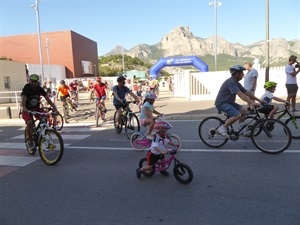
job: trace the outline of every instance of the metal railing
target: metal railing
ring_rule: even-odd
[[[14,102],[16,103],[16,107],[19,108],[20,104],[21,97],[20,96],[21,91],[3,91],[5,92],[0,92],[0,100],[3,99],[9,99],[6,101],[0,101],[1,104],[10,103],[14,103]]]

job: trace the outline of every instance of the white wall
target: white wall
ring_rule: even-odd
[[[220,87],[225,80],[230,77],[229,71],[212,72],[190,73],[190,71],[186,71],[183,73],[174,75],[174,82],[175,90],[174,95],[178,97],[184,97],[190,100],[212,100],[216,98],[218,92]],[[286,97],[287,93],[285,85],[286,78],[285,69],[284,67],[279,67],[277,68],[270,68],[269,73],[269,80],[273,81],[278,83],[275,94],[275,96],[282,97]],[[263,87],[265,82],[265,69],[259,69],[258,72],[259,76],[258,76],[256,93],[255,94],[258,98],[266,91]],[[202,93],[204,89],[209,92],[208,94]],[[244,80],[239,81],[243,86]],[[197,93],[193,92],[192,90],[197,90]],[[300,93],[298,90],[298,96]]]

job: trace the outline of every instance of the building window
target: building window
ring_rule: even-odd
[[[82,67],[82,74],[93,74],[94,68],[93,63],[89,61],[81,61]]]
[[[5,76],[4,79],[4,88],[6,89],[10,89],[10,77],[9,76]]]

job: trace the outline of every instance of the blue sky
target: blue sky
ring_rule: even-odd
[[[144,43],[152,45],[158,43],[162,37],[178,26],[189,26],[192,33],[198,37],[207,38],[215,35],[214,16],[214,9],[208,5],[214,0],[79,0],[41,0],[39,4],[40,24],[41,32],[49,32],[67,30],[71,30],[97,42],[98,46],[98,55],[102,55],[113,49],[117,44],[129,49],[139,44]],[[254,43],[265,39],[266,16],[266,0],[219,0],[223,4],[217,8],[218,34],[230,42],[237,42],[245,45]],[[30,6],[36,0],[0,0],[0,36],[6,36],[37,33],[37,23],[35,11]],[[300,0],[269,0],[270,39],[280,37],[290,40],[295,39],[300,39]]]

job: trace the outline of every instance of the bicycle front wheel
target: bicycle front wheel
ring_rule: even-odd
[[[118,127],[117,125],[118,121],[117,123],[117,111],[115,111],[113,119],[114,123],[114,126],[116,133],[121,133],[122,131],[122,125],[121,123]],[[122,122],[122,118],[120,119]],[[122,115],[120,116],[122,117]]]
[[[64,150],[64,146],[62,138],[60,134],[56,131],[52,129],[47,129],[45,132],[45,136],[39,139],[39,150],[40,156],[43,162],[48,165],[54,165],[58,163],[61,159],[63,155]]]
[[[223,137],[222,135],[218,133],[217,129],[223,124],[223,120],[217,117],[207,117],[201,122],[199,126],[198,131],[199,136],[203,143],[210,147],[220,147],[224,145],[228,140],[228,139]]]
[[[255,124],[251,134],[251,138],[254,145],[260,150],[265,153],[273,154],[277,154],[282,152],[284,151],[290,146],[292,138],[291,133],[289,129],[286,124],[279,120],[273,119],[264,119],[263,121],[259,121]],[[261,131],[259,134],[255,135],[255,131],[260,129]]]
[[[186,184],[190,183],[193,179],[193,173],[190,167],[187,165],[183,163],[177,163],[174,167],[173,169],[173,173],[177,181],[182,184]]]
[[[300,139],[300,116],[294,116],[290,118],[285,121],[286,126],[287,125],[291,132],[292,138],[296,139]]]
[[[139,131],[140,131],[140,125],[138,117],[133,113],[129,113],[129,116],[125,123],[125,132],[128,139],[130,139],[131,136],[134,132]]]

